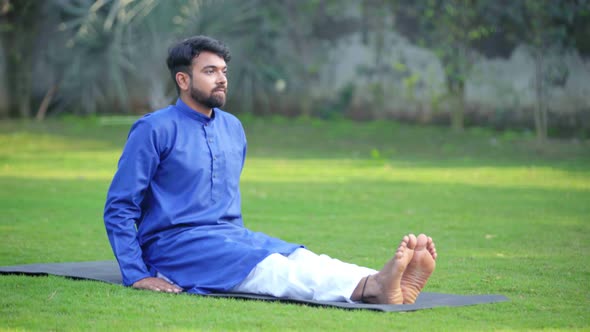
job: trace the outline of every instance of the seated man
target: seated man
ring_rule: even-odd
[[[324,255],[317,255],[298,244],[289,243],[245,228],[242,221],[239,181],[246,153],[246,138],[240,121],[234,116],[219,109],[225,102],[228,85],[226,74],[230,56],[225,44],[208,37],[198,36],[180,42],[169,50],[167,64],[179,94],[176,104],[147,115],[137,121],[132,127],[107,196],[104,218],[109,240],[119,264],[125,286],[158,291],[205,294],[213,292],[238,292],[323,301],[359,301],[371,303],[413,303],[435,267],[436,250],[432,239],[422,234],[417,237],[411,234],[403,237],[392,259],[379,271],[341,262]]]

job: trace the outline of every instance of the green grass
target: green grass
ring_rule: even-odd
[[[410,126],[389,122],[354,123],[346,121],[263,119],[243,117],[249,141],[249,153],[242,181],[244,220],[250,228],[289,240],[306,244],[311,250],[377,269],[390,257],[401,236],[409,232],[428,232],[436,241],[440,259],[425,291],[464,294],[505,294],[510,302],[455,308],[438,308],[410,313],[382,313],[309,307],[297,305],[150,293],[97,282],[75,281],[57,277],[0,276],[0,329],[13,330],[396,330],[479,330],[590,329],[590,142],[552,142],[540,148],[529,135],[472,129],[458,135],[443,128]],[[98,119],[67,119],[42,123],[0,122],[0,265],[114,259],[102,224],[102,211],[106,192],[127,134],[128,125],[100,125]]]

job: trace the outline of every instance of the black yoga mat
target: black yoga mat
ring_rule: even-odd
[[[508,301],[504,295],[462,295],[422,292],[415,303],[410,305],[380,305],[355,303],[312,301],[288,298],[278,298],[267,296],[237,293],[214,293],[206,296],[273,301],[277,301],[310,305],[315,306],[334,307],[346,309],[364,309],[389,312],[406,311],[412,311],[443,306],[461,306]],[[122,283],[119,267],[115,261],[94,261],[90,262],[51,263],[43,264],[34,264],[0,267],[0,274],[48,275],[54,275],[77,279],[94,280],[117,284]]]

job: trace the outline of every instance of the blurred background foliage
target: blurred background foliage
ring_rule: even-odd
[[[49,0],[0,0],[0,117],[43,118],[63,114],[140,114],[161,108],[174,101],[176,93],[165,64],[167,49],[172,43],[192,35],[205,34],[222,40],[232,48],[229,101],[225,108],[234,113],[332,118],[346,117],[360,120],[392,118],[413,122],[449,124],[458,131],[468,125],[535,130],[538,140],[545,140],[550,135],[590,138],[590,95],[584,85],[590,86],[590,5],[588,0],[344,0]],[[497,64],[495,59],[517,63],[520,53],[526,54],[530,72],[514,72]],[[498,96],[491,94],[487,103],[473,91],[489,89],[497,85]],[[501,82],[484,73],[488,69],[494,72],[507,71]]]

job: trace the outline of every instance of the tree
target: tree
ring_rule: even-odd
[[[590,2],[586,0],[524,0],[520,1],[503,1],[490,3],[487,9],[492,14],[486,18],[494,24],[511,39],[517,42],[527,44],[535,62],[534,88],[536,99],[533,115],[537,140],[542,143],[548,138],[548,87],[558,81],[566,81],[556,76],[568,75],[554,70],[547,61],[547,57],[550,53],[561,55],[576,48],[576,35],[573,30],[575,22],[581,17],[590,17]]]
[[[48,2],[33,0],[0,0],[0,40],[6,61],[4,70],[6,79],[5,86],[9,99],[9,115],[27,118],[33,116],[32,105],[34,98],[32,91],[34,85],[41,85],[45,96],[42,101],[37,114],[37,119],[42,119],[54,98],[59,100],[60,108],[82,113],[93,113],[101,105],[117,102],[124,106],[128,100],[127,87],[129,71],[137,70],[132,59],[142,54],[141,46],[145,35],[139,23],[159,4],[151,0],[128,1],[122,0],[99,1],[87,0],[59,0]],[[36,73],[35,66],[41,64],[43,74],[32,79]]]
[[[4,51],[5,65],[4,71],[6,94],[8,99],[7,110],[0,109],[0,116],[15,115],[28,118],[31,114],[31,101],[32,69],[35,53],[31,52],[37,40],[37,29],[39,25],[38,17],[42,9],[43,2],[35,0],[0,0],[0,47]]]
[[[465,102],[464,96],[466,79],[478,55],[474,48],[474,44],[491,34],[495,28],[489,24],[482,18],[487,14],[482,10],[487,2],[482,0],[429,0],[412,2],[404,1],[391,1],[396,16],[396,26],[398,31],[419,45],[431,49],[443,65],[445,72],[448,92],[450,97],[456,102],[451,112],[451,122],[452,128],[458,131],[463,130],[464,124]]]
[[[59,86],[60,109],[80,114],[94,114],[100,109],[111,109],[115,107],[128,110],[130,101],[129,88],[132,84],[132,79],[141,71],[138,65],[146,56],[152,35],[146,27],[146,23],[158,6],[158,2],[150,0],[129,1],[121,0],[102,1],[80,0],[60,0],[53,3],[52,9],[60,13],[61,22],[56,26],[51,37],[53,42],[47,49],[46,55],[51,66],[57,68],[54,80],[49,89]]]
[[[278,55],[279,47],[276,43],[280,29],[283,23],[272,8],[273,2],[269,4],[262,0],[233,0],[219,1],[211,0],[209,1],[200,1],[199,11],[183,10],[177,15],[179,34],[184,36],[199,34],[209,35],[222,41],[228,45],[232,53],[232,59],[229,65],[230,87],[231,92],[228,98],[227,107],[236,111],[265,113],[277,106],[272,102],[276,81],[285,77],[285,61]]]
[[[49,110],[79,114],[92,114],[105,110],[109,112],[141,108],[155,109],[166,105],[174,98],[175,90],[165,65],[167,47],[173,42],[189,35],[208,34],[224,41],[232,47],[232,52],[237,54],[230,67],[233,89],[231,100],[240,99],[241,110],[252,110],[257,102],[273,100],[269,95],[277,79],[281,77],[281,59],[276,55],[274,42],[282,23],[268,24],[271,14],[260,0],[226,1],[198,0],[134,0],[55,0],[51,2],[0,0],[0,14],[11,19],[2,21],[5,33],[1,49],[16,54],[8,60],[15,62],[23,60],[21,54],[35,56],[18,66],[8,62],[5,70],[9,73],[6,86],[13,89],[7,94],[17,96],[29,109],[14,116],[31,117],[31,73],[35,73],[35,68],[42,67],[42,75],[34,83],[39,95],[44,95],[36,117],[41,120]],[[20,77],[19,86],[28,90],[29,94],[17,93],[13,83],[15,77]],[[31,21],[41,24],[40,34],[28,28],[25,23]],[[23,33],[32,38],[26,45],[10,46],[17,42],[24,43],[18,37]]]
[[[279,112],[309,116],[314,114],[314,106],[322,96],[319,81],[320,69],[330,59],[326,55],[334,42],[353,31],[355,27],[351,20],[344,15],[350,4],[337,0],[281,0],[279,1],[259,1],[256,10],[262,14],[257,34],[251,37],[258,38],[263,38],[268,41],[258,51],[262,50],[261,55],[265,57],[267,64],[261,63],[259,68],[266,68],[267,82],[274,84],[267,91],[273,91],[272,95],[265,96],[269,100],[280,95],[282,108]],[[276,104],[268,108],[276,109]]]

